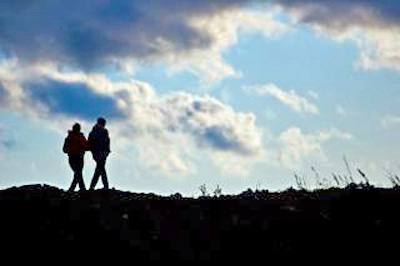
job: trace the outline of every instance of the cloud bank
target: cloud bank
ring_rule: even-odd
[[[63,119],[70,121],[76,120],[82,120],[92,123],[98,116],[103,115],[113,123],[118,130],[115,137],[126,143],[136,146],[140,153],[140,157],[143,164],[166,171],[193,172],[192,153],[203,152],[211,157],[215,155],[229,157],[246,158],[257,161],[264,150],[261,141],[261,133],[257,126],[254,114],[237,112],[227,105],[208,95],[197,95],[181,92],[176,92],[169,95],[159,96],[149,84],[133,80],[129,82],[114,82],[99,74],[86,74],[82,72],[61,72],[49,65],[41,65],[25,68],[17,64],[4,63],[0,69],[0,90],[3,94],[14,95],[8,98],[7,108],[13,110],[26,113],[50,121],[59,121]]]
[[[31,2],[6,0],[0,2],[0,52],[25,63],[50,62],[87,71],[92,71],[110,64],[115,64],[124,69],[135,63],[165,63],[173,71],[189,70],[209,81],[217,81],[236,74],[234,70],[223,58],[221,53],[236,43],[240,32],[261,32],[266,36],[271,38],[286,31],[288,27],[274,19],[274,13],[268,11],[258,12],[244,8],[253,1],[228,0],[216,1],[209,0],[203,1],[174,0],[168,1],[131,1],[127,0],[105,1],[95,1],[65,2],[60,0]]]
[[[398,33],[400,28],[400,4],[396,1],[379,1],[371,0],[355,1],[337,0],[333,1],[315,0],[296,1],[290,0],[278,0],[274,2],[288,12],[297,23],[311,25],[318,33],[326,35],[335,40],[340,41],[348,40],[356,43],[360,50],[360,57],[358,65],[366,69],[390,68],[391,69],[400,70],[400,38]]]

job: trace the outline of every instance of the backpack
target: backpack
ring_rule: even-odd
[[[68,140],[70,140],[67,136],[64,141],[63,150],[64,153],[68,154],[69,150],[70,141]]]

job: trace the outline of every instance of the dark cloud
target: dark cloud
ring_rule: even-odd
[[[216,149],[224,151],[235,151],[241,153],[246,153],[246,151],[242,146],[240,142],[234,139],[230,132],[228,128],[213,126],[214,127],[207,128],[203,134],[199,134],[201,135],[201,140],[204,141],[210,146]]]
[[[112,119],[120,119],[124,118],[124,115],[116,104],[114,98],[104,95],[97,94],[90,89],[86,83],[69,83],[56,80],[46,80],[45,82],[29,84],[27,86],[31,101],[40,103],[49,109],[50,114],[57,115],[63,115],[71,117],[75,117],[80,119],[91,120],[95,119],[100,116],[103,116]]]
[[[207,50],[218,42],[217,33],[194,26],[189,22],[191,18],[203,17],[206,19],[215,14],[259,1],[251,0],[205,0],[201,1],[173,0],[132,1],[128,0],[83,0],[78,2],[57,0],[49,1],[34,0],[30,1],[14,0],[0,1],[0,51],[8,55],[13,55],[23,62],[42,61],[50,61],[90,70],[111,62],[129,60],[149,60],[173,58],[180,55],[187,55],[192,51]],[[297,11],[301,12],[300,21],[306,23],[317,23],[326,27],[344,28],[354,26],[398,26],[400,22],[400,1],[350,0],[327,1],[323,0],[271,0],[264,3],[277,3],[290,11]]]
[[[400,2],[395,0],[382,1],[370,0],[352,0],[354,1],[342,0],[329,1],[321,0],[304,0],[300,1],[290,0],[275,0],[284,7],[292,10],[296,10],[304,12],[301,18],[302,22],[314,23],[316,22],[323,23],[327,25],[339,27],[340,26],[344,27],[350,24],[367,25],[365,24],[376,23],[388,26],[399,26],[400,20]]]
[[[208,1],[172,0],[142,1],[118,0],[97,1],[83,0],[78,2],[57,0],[49,1],[22,1],[6,0],[0,2],[0,47],[4,52],[12,54],[23,61],[45,60],[64,63],[84,68],[91,68],[100,63],[110,62],[110,60],[132,58],[145,60],[169,53],[183,53],[193,49],[209,47],[213,41],[213,37],[191,26],[188,19],[194,16],[208,15],[241,5],[247,1],[232,0]],[[167,52],[160,39],[168,42],[170,46]]]

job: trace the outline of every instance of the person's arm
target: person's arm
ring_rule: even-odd
[[[69,138],[67,138],[69,137],[65,138],[63,148],[63,152],[67,154],[69,152],[68,148],[69,142]]]
[[[84,149],[84,151],[89,151],[90,149],[89,141],[82,135],[81,142],[81,144]]]
[[[111,152],[110,147],[110,140],[109,135],[107,130],[106,133],[107,131],[106,138],[106,144],[108,153],[110,153]]]

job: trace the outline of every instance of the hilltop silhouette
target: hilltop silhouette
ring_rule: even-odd
[[[186,198],[177,193],[169,196],[161,196],[150,193],[135,193],[113,189],[78,192],[68,192],[52,186],[36,184],[10,188],[0,191],[0,202],[1,218],[0,234],[8,249],[64,250],[68,252],[81,249],[90,252],[120,252],[144,259],[165,259],[184,260],[188,259],[227,260],[249,256],[253,259],[290,254],[309,254],[328,255],[337,252],[344,254],[372,252],[379,254],[395,250],[396,246],[392,246],[399,238],[398,228],[400,224],[400,190],[396,188],[387,189],[364,185],[351,184],[345,188],[333,188],[316,191],[295,190],[291,188],[281,192],[257,191],[248,190],[236,195],[225,195],[210,197]]]

